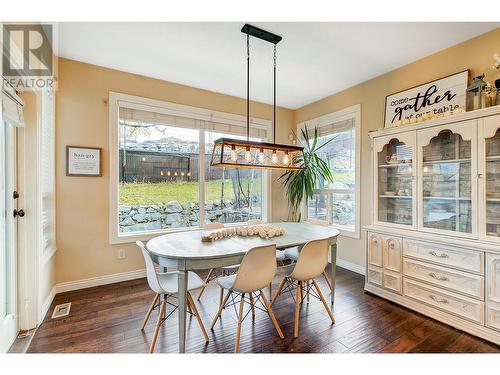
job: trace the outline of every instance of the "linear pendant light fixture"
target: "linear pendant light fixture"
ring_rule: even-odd
[[[211,165],[218,167],[271,169],[299,170],[304,168],[300,164],[303,154],[303,147],[286,145],[280,144],[276,144],[276,44],[281,41],[282,37],[245,23],[241,31],[247,35],[246,39],[247,47],[247,77],[246,140],[242,140],[229,138],[222,138],[215,140],[211,160]],[[273,44],[274,48],[273,69],[273,143],[259,142],[250,140],[250,57],[249,38],[251,36],[264,40]]]

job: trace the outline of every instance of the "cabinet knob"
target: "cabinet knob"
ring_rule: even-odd
[[[430,272],[428,275],[433,278],[439,281],[447,281],[449,280],[448,277],[444,276],[440,276],[435,274],[436,273]]]
[[[440,258],[446,258],[450,257],[448,255],[444,253],[440,254],[438,254],[434,251],[433,250],[429,251],[429,254],[435,257]]]
[[[480,173],[476,176],[480,179],[484,178],[483,177],[483,174]]]
[[[433,300],[438,303],[448,304],[449,302],[448,300],[443,298],[441,299],[437,297],[436,296],[431,294],[430,296],[429,294],[429,298]]]

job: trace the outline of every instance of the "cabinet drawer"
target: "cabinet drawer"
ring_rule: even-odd
[[[404,278],[403,285],[404,295],[408,297],[431,306],[459,316],[468,320],[481,324],[483,324],[484,318],[484,304],[479,301],[434,287],[423,284],[419,282]]]
[[[484,274],[484,253],[479,251],[468,250],[460,248],[444,245],[428,243],[419,241],[405,239],[403,245],[403,255],[405,256],[432,262],[440,265],[452,267],[463,270]]]
[[[382,256],[383,240],[381,235],[374,233],[368,233],[368,263],[378,267],[382,267]]]
[[[411,277],[431,284],[440,287],[444,288],[476,298],[484,300],[484,278],[481,276],[440,266],[411,259],[405,258],[403,261],[403,275]]]
[[[396,272],[401,272],[402,262],[402,239],[398,237],[388,236],[383,236],[383,264],[384,270],[387,269]]]
[[[486,322],[486,326],[497,330],[500,331],[500,304],[491,302],[488,302],[487,305]]]
[[[399,273],[393,272],[386,270],[384,270],[383,275],[383,284],[382,286],[387,290],[395,292],[399,294],[402,294],[402,275]]]
[[[382,269],[375,266],[369,265],[368,267],[368,271],[367,278],[368,282],[378,286],[382,286]]]

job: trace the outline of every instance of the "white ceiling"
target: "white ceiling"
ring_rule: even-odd
[[[278,105],[295,109],[387,72],[428,55],[498,27],[500,23],[251,23],[254,25],[282,36],[283,40],[278,45]],[[240,97],[246,97],[246,53],[245,35],[239,32],[244,22],[232,23],[60,23],[59,28],[59,56],[115,69]],[[272,45],[252,37],[251,42],[251,99],[272,104]]]

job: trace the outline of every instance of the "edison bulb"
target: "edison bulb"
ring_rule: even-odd
[[[283,158],[283,164],[288,165],[289,163],[289,157],[288,153],[286,153]]]
[[[265,159],[265,156],[263,152],[261,151],[258,156],[258,161],[261,163],[263,163]]]
[[[273,152],[272,157],[271,159],[274,164],[278,163],[277,162],[277,156],[276,152]]]
[[[249,162],[251,159],[251,155],[250,150],[246,150],[245,155],[245,157],[244,157],[247,162]]]
[[[231,161],[237,161],[237,154],[235,150],[236,149],[232,149],[230,153],[230,157]]]

